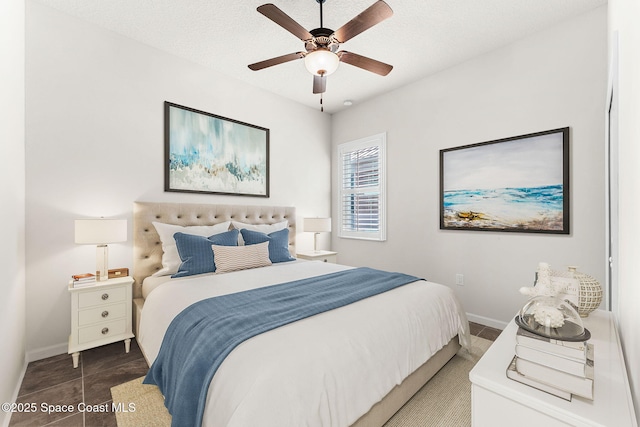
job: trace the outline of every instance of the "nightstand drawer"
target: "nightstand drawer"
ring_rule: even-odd
[[[122,301],[122,303],[96,307],[89,309],[78,311],[78,325],[82,327],[88,325],[99,322],[111,321],[112,320],[126,317],[126,303]]]
[[[127,294],[127,286],[118,287],[87,292],[83,292],[78,295],[78,307],[81,308],[89,307],[102,304],[111,304],[115,302],[125,301]]]
[[[126,319],[123,319],[115,321],[107,322],[78,329],[78,343],[83,344],[117,335],[124,334],[126,330]]]

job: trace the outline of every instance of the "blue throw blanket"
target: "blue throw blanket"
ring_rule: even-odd
[[[420,279],[405,274],[385,272],[367,268],[359,268],[325,275],[202,300],[188,307],[175,317],[166,332],[158,356],[144,379],[144,384],[156,384],[165,397],[165,405],[172,416],[172,426],[201,426],[209,384],[216,371],[230,352],[237,346],[249,338],[287,324],[367,298]]]

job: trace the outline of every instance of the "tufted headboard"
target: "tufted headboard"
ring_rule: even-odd
[[[133,294],[134,298],[142,298],[142,281],[147,277],[162,268],[162,246],[159,236],[151,222],[160,222],[185,226],[204,225],[211,225],[232,220],[254,224],[271,224],[287,220],[289,229],[289,245],[291,253],[295,254],[296,223],[295,208],[291,207],[232,205],[169,203],[134,202],[133,217],[133,231],[134,255],[133,276],[135,280]]]

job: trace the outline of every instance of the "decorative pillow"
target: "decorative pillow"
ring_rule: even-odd
[[[174,236],[178,252],[182,261],[177,272],[171,276],[173,278],[182,277],[216,271],[216,266],[217,260],[214,259],[214,255],[211,250],[211,245],[232,246],[236,246],[238,238],[238,230],[231,230],[226,232],[217,234],[207,237],[187,234],[178,232]]]
[[[212,245],[211,247],[216,264],[216,274],[260,267],[269,266],[273,263],[269,260],[269,242],[247,246],[226,246]]]
[[[152,222],[161,240],[163,252],[162,261],[163,268],[151,275],[154,276],[162,276],[175,274],[178,270],[181,262],[173,235],[178,232],[188,234],[206,237],[228,231],[231,221],[227,221],[216,225],[200,226],[183,226],[156,222]]]
[[[285,220],[281,222],[273,224],[251,224],[234,221],[231,222],[234,228],[239,230],[246,229],[263,233],[267,234],[284,229],[288,228],[288,221]],[[245,245],[242,235],[239,238],[239,245]]]
[[[253,245],[268,242],[269,256],[272,263],[286,262],[296,260],[290,254],[288,246],[288,240],[289,232],[288,227],[284,229],[267,234],[246,229],[240,230],[246,245]]]

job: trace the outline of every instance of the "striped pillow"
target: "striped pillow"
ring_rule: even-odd
[[[248,246],[228,246],[212,245],[216,269],[216,273],[222,273],[273,265],[269,256],[269,242],[262,243]]]

